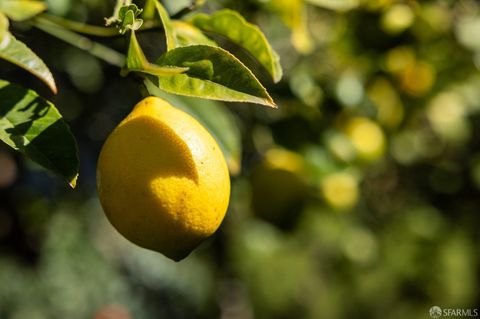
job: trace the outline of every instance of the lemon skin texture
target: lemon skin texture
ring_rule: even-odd
[[[107,139],[100,153],[97,169],[97,186],[99,198],[108,220],[121,234],[132,242],[142,247],[157,251],[176,261],[183,259],[197,246],[216,231],[223,219],[227,210],[230,196],[230,180],[227,165],[219,146],[206,129],[191,116],[157,97],[147,97],[136,105],[132,111],[115,129]]]

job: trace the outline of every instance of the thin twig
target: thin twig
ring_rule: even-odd
[[[101,37],[110,37],[119,35],[117,28],[111,27],[99,26],[86,24],[79,22],[66,19],[61,17],[55,16],[45,13],[44,13],[36,17],[37,21],[43,22],[47,21],[63,27],[72,31],[84,34]]]
[[[122,68],[125,63],[125,56],[122,54],[108,47],[93,41],[85,37],[56,24],[38,17],[33,20],[34,26],[49,34],[83,50],[112,65]]]
[[[122,37],[117,28],[111,27],[106,27],[86,24],[47,14],[42,14],[34,18],[42,23],[46,22],[60,26],[71,31],[83,34],[88,35],[99,37]],[[146,20],[137,32],[152,30],[157,29],[163,29],[163,28],[160,22],[155,20]]]

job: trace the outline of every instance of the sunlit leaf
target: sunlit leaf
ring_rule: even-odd
[[[268,42],[265,36],[258,27],[248,22],[237,12],[230,10],[222,10],[216,12],[210,16],[202,13],[196,15],[190,20],[192,24],[205,31],[215,33],[225,37],[245,49],[263,65],[276,83],[282,78],[282,69],[279,62],[279,58]]]
[[[7,39],[8,42],[9,33],[8,28],[9,30],[9,21],[7,17],[2,13],[0,11],[0,47],[2,47],[3,40],[6,39]]]
[[[221,148],[226,160],[231,174],[235,175],[239,173],[241,166],[241,139],[240,132],[235,122],[234,118],[227,108],[219,102],[215,101],[168,94],[158,88],[150,80],[145,80],[145,84],[149,93],[162,98],[166,100],[176,107],[181,109],[195,117],[203,126],[207,128],[214,137]]]
[[[55,93],[58,91],[52,74],[48,68],[42,60],[30,49],[22,42],[17,40],[13,35],[6,33],[1,40],[0,45],[0,58],[8,61],[26,70],[36,76],[49,86],[51,90]]]
[[[172,24],[175,30],[176,35],[178,44],[179,46],[200,45],[198,44],[213,46],[217,46],[216,42],[204,35],[202,31],[196,27],[188,23],[182,21],[176,20],[172,20]]]
[[[9,21],[7,17],[2,13],[0,11],[0,33],[7,32],[9,27]]]
[[[142,18],[146,20],[152,20],[155,18],[156,14],[156,6],[155,4],[156,0],[146,0],[145,3],[145,5],[143,7]]]
[[[276,106],[266,90],[250,70],[246,67],[235,57],[227,51],[218,47],[214,47],[203,45],[194,45],[196,46],[181,47],[171,50],[159,59],[159,65],[166,65],[182,67],[189,67],[188,73],[176,75],[159,77],[158,82],[159,87],[167,92],[182,95],[218,100],[244,102],[256,103],[273,107]]]
[[[59,112],[54,105],[38,96],[34,91],[0,80],[0,139],[8,145],[19,151],[47,169],[63,177],[71,186],[75,188],[79,165],[77,146],[74,138]]]
[[[134,31],[132,31],[131,34],[129,47],[126,64],[126,68],[123,73],[134,72],[141,72],[153,75],[162,76],[182,73],[189,69],[187,67],[161,66],[148,62],[139,44]]]
[[[157,11],[161,19],[166,37],[167,45],[167,50],[171,50],[179,46],[176,39],[175,30],[172,24],[168,13],[159,0],[155,1]]]
[[[6,15],[11,19],[17,21],[21,21],[29,19],[42,12],[47,9],[46,3],[38,1],[28,0],[0,0],[0,12],[2,12]]]
[[[358,6],[360,2],[359,0],[306,0],[307,3],[328,9],[341,11],[348,10],[352,9]]]

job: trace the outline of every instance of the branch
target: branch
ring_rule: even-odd
[[[58,26],[71,31],[87,35],[99,37],[122,37],[117,28],[92,25],[85,24],[80,22],[74,21],[44,13],[34,18],[42,23],[47,23]],[[146,20],[137,32],[152,30],[157,29],[163,29],[160,21],[152,20]]]
[[[93,41],[81,35],[79,35],[57,24],[51,22],[41,17],[38,17],[33,20],[33,25],[39,29],[72,45],[87,52],[112,65],[122,68],[125,63],[125,56],[122,54],[108,47]]]

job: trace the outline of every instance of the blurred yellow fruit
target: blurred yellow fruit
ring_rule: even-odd
[[[452,142],[458,141],[463,141],[470,137],[470,125],[467,119],[468,115],[468,109],[462,96],[454,92],[442,92],[433,98],[429,103],[426,109],[426,115],[434,131],[443,138]]]
[[[342,210],[352,208],[357,202],[359,197],[358,182],[356,177],[351,174],[343,172],[338,172],[331,174],[324,178],[321,183],[321,190],[326,201],[329,205],[335,208]]]
[[[391,6],[385,11],[382,17],[381,24],[382,22],[382,28],[389,33],[394,34],[399,33],[410,27],[413,24],[415,17],[414,13],[412,9],[409,5],[399,3]]]
[[[368,160],[373,160],[377,159],[383,155],[385,148],[385,137],[383,131],[377,123],[366,118],[357,117],[350,120],[347,124],[346,129],[346,133],[357,151],[359,156],[363,159]]]
[[[383,125],[389,128],[397,128],[403,119],[404,113],[403,105],[399,96],[392,84],[385,78],[379,77],[369,87],[367,93],[368,97],[374,104],[376,108],[378,121]]]
[[[412,47],[406,46],[402,46],[394,48],[387,53],[386,58],[385,65],[388,71],[397,74],[403,70],[414,64],[416,60],[416,56],[414,51]]]
[[[303,158],[297,153],[280,148],[272,148],[265,153],[265,163],[271,168],[275,169],[275,168],[284,170],[289,171],[293,173],[300,173],[302,169],[304,164],[303,162]]]
[[[107,139],[100,154],[97,170],[97,184],[100,201],[107,217],[115,228],[128,239],[137,245],[160,252],[166,256],[177,261],[184,258],[205,239],[214,233],[222,221],[228,206],[230,191],[230,183],[227,165],[219,147],[211,135],[195,119],[159,98],[148,97],[137,104],[133,110],[119,125]]]
[[[385,63],[387,70],[395,74],[399,82],[401,89],[407,94],[414,97],[420,97],[429,92],[435,83],[436,79],[436,69],[428,62],[417,59],[415,52],[412,47],[402,46],[393,49],[388,52]]]
[[[432,65],[426,62],[420,61],[416,61],[414,64],[410,65],[402,71],[399,75],[400,81],[400,85],[405,92],[411,96],[415,97],[419,97],[424,95],[429,92],[435,82],[436,78],[436,72]]]
[[[285,169],[269,167],[269,165],[261,164],[253,170],[251,178],[252,194],[252,206],[257,216],[283,229],[292,229],[301,213],[303,205],[307,195],[308,189],[302,178],[297,174],[291,171]]]

